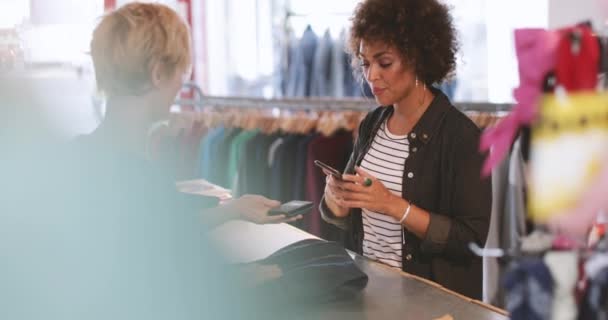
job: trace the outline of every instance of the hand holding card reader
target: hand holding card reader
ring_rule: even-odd
[[[313,203],[308,201],[290,201],[278,207],[274,208],[269,211],[268,215],[272,216],[279,215],[285,215],[288,217],[293,217],[305,214],[310,213],[313,207]]]

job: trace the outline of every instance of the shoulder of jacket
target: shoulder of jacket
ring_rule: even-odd
[[[467,145],[477,148],[478,147],[481,135],[481,129],[465,114],[457,108],[452,106],[446,116],[446,134],[457,142],[460,146]]]
[[[452,106],[447,114],[447,118],[452,125],[450,126],[460,131],[464,134],[468,134],[476,136],[479,136],[482,130],[464,113],[455,107]]]

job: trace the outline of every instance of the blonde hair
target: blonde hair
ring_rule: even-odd
[[[161,68],[161,72],[166,76],[171,77],[178,71],[185,71],[191,65],[191,48],[189,28],[176,12],[164,5],[147,3],[131,3],[105,15],[94,31],[91,43],[91,53],[94,64],[98,89],[108,96],[125,95],[135,95],[143,93],[150,84],[153,67],[158,64]]]

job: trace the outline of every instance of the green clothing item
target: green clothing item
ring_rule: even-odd
[[[238,169],[241,154],[241,146],[257,135],[259,132],[259,128],[251,131],[244,131],[238,134],[232,141],[230,148],[230,152],[228,168],[227,174],[228,176],[228,182],[230,183],[232,191],[236,189],[236,185]]]

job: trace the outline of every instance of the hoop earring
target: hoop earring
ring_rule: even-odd
[[[416,75],[415,82],[415,87],[418,88],[419,84],[418,78]]]

